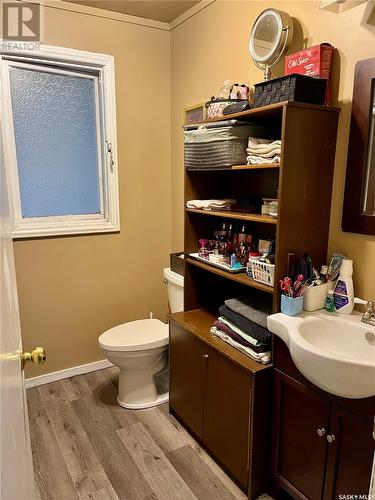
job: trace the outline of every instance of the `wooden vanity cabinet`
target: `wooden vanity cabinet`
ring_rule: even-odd
[[[195,436],[198,440],[239,485],[243,489],[249,492],[249,498],[255,498],[268,489],[270,469],[269,452],[271,420],[270,397],[272,367],[260,365],[208,332],[215,318],[206,311],[199,310],[170,315],[170,410]],[[193,321],[200,326],[195,328]]]
[[[305,379],[296,368],[284,343],[279,339],[275,339],[274,346],[274,384],[273,469],[274,496],[281,488],[297,499],[320,500],[337,500],[342,495],[368,495],[375,443],[372,436],[375,410],[375,398],[367,398],[363,400],[352,400],[336,397],[318,389]]]

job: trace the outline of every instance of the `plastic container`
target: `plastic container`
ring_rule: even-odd
[[[303,294],[304,299],[303,306],[304,311],[313,311],[325,308],[326,300],[329,290],[332,290],[335,284],[334,282],[329,282],[320,285],[308,288]]]
[[[335,311],[340,314],[350,315],[352,313],[354,306],[354,289],[352,276],[353,272],[353,261],[350,259],[343,259],[341,264],[339,276],[336,283],[333,295],[334,299]]]
[[[274,276],[275,264],[268,264],[264,262],[257,260],[258,259],[249,258],[249,264],[251,262],[253,279],[258,282],[262,283],[269,286],[274,286]]]
[[[281,312],[290,316],[294,316],[299,314],[301,313],[303,308],[304,298],[303,296],[295,297],[290,297],[286,295],[282,294],[281,297]]]

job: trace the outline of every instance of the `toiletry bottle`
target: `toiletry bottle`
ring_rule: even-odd
[[[351,314],[353,310],[354,304],[354,289],[352,276],[353,272],[353,261],[349,259],[343,259],[341,264],[339,276],[337,282],[335,286],[333,295],[334,299],[335,311],[340,314]]]
[[[240,233],[238,235],[238,241],[239,243],[247,241],[246,240],[247,235],[246,232],[246,225],[242,225],[240,231]]]
[[[228,99],[230,96],[230,91],[231,87],[230,80],[226,80],[225,79],[224,84],[219,90],[219,95],[217,96],[221,99]]]

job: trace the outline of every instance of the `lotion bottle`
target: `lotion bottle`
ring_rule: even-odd
[[[353,261],[349,259],[343,259],[341,264],[339,276],[336,283],[333,293],[335,312],[341,314],[345,314],[349,315],[352,313],[354,306],[354,289],[352,276],[353,272]]]

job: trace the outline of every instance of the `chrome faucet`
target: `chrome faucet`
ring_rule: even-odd
[[[367,302],[365,306],[365,311],[362,316],[361,321],[366,324],[373,326],[375,326],[375,311],[374,302],[372,301],[367,301]]]

